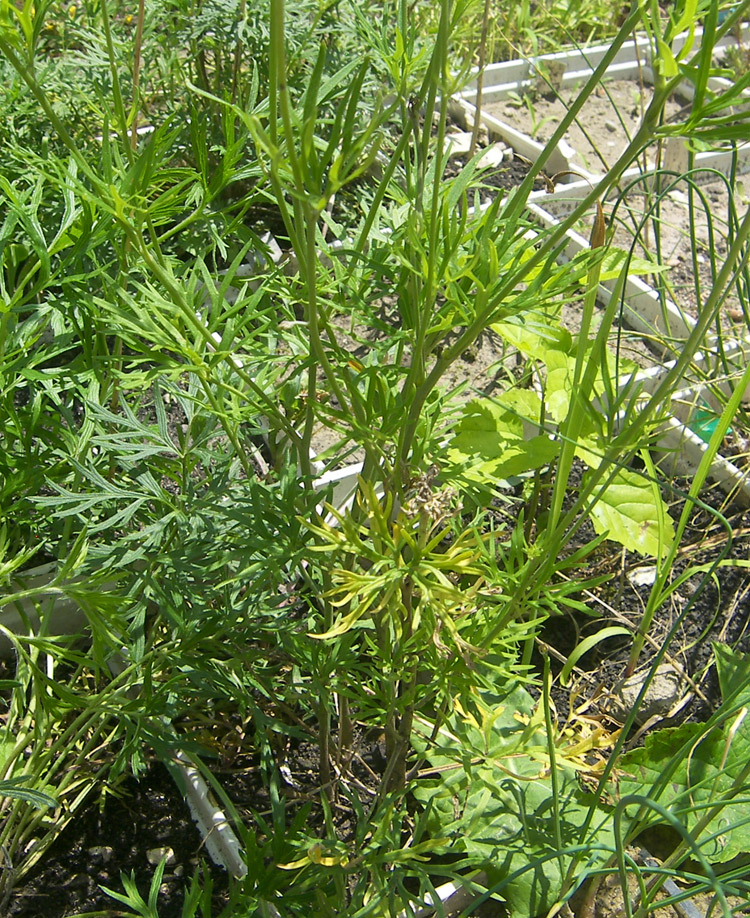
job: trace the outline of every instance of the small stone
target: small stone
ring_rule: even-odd
[[[483,167],[495,167],[500,165],[505,161],[507,148],[502,143],[496,143],[486,149],[481,156],[479,160],[479,165]]]
[[[668,197],[677,203],[683,205],[689,205],[689,199],[687,194],[677,189],[674,189],[668,192]]]
[[[176,862],[176,857],[174,851],[171,847],[165,846],[151,849],[147,851],[147,859],[149,863],[154,866],[158,866],[162,860],[166,860],[166,865],[170,866]]]
[[[669,664],[660,664],[640,704],[636,717],[638,723],[643,724],[655,716],[667,718],[687,699],[685,678]],[[620,712],[624,717],[631,711],[642,688],[649,671],[645,670],[619,682],[615,687],[614,696],[620,707]]]
[[[113,854],[113,848],[109,846],[93,846],[88,849],[88,853],[91,859],[96,861],[100,860],[106,863],[110,860]]]
[[[742,322],[744,319],[744,315],[743,311],[739,308],[735,307],[728,307],[726,311],[727,315],[732,321],[737,322]]]
[[[635,586],[650,586],[655,582],[657,571],[656,567],[652,566],[646,566],[637,568],[627,573],[628,580]]]
[[[613,121],[608,119],[604,121],[604,125],[606,129],[612,133],[616,132],[618,128],[617,124]]]
[[[460,131],[447,134],[444,139],[444,149],[453,157],[465,155],[469,152],[472,140],[472,133],[469,131]]]

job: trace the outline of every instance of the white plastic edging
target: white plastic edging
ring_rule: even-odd
[[[436,888],[436,897],[429,893],[424,896],[424,906],[412,906],[398,913],[398,918],[429,918],[437,913],[438,906],[441,914],[453,914],[462,910],[472,902],[477,899],[480,894],[464,885],[452,882],[448,882]],[[467,879],[478,884],[486,884],[486,876],[483,872]]]
[[[540,155],[544,146],[510,125],[483,111],[480,120],[487,128],[491,137],[498,137],[524,158],[534,162]],[[473,126],[476,110],[474,106],[458,97],[454,97],[454,103],[451,109],[451,116],[460,124]],[[549,170],[554,173],[567,171],[570,167],[569,160],[574,151],[564,145],[554,150],[547,161]]]
[[[332,485],[332,491],[329,503],[339,511],[343,511],[350,506],[354,498],[363,466],[362,463],[357,463],[338,469],[330,470],[320,475],[313,483],[313,488],[317,491],[323,491]]]
[[[169,769],[177,779],[194,821],[200,832],[210,857],[216,865],[223,867],[238,880],[247,875],[247,866],[242,856],[242,846],[225,814],[215,801],[203,777],[187,755],[178,751],[171,762],[166,762]]]
[[[671,397],[671,413],[658,435],[658,446],[668,452],[668,457],[661,462],[662,466],[685,477],[693,477],[707,449],[707,445],[690,427],[696,423],[695,414],[703,405],[720,413],[721,404],[711,393],[711,388],[720,390],[728,398],[734,389],[730,377],[720,372],[722,363],[734,362],[740,369],[746,362],[750,353],[750,337],[741,342],[733,341],[723,347],[723,359],[719,356],[715,337],[707,339],[705,347],[694,356],[697,371],[711,378],[686,386]],[[663,335],[668,327],[670,335],[677,340],[687,338],[695,322],[668,300],[663,309],[656,291],[634,276],[625,281],[624,321],[632,328],[648,336],[656,329]],[[734,494],[744,504],[750,503],[750,468],[746,473],[719,454],[712,464],[710,476],[726,493]],[[674,365],[674,360],[634,375],[632,383],[645,397],[654,391]],[[569,244],[565,251],[568,258],[589,247],[587,241],[572,231],[568,231]],[[539,205],[530,202],[526,207],[549,227],[559,222]],[[607,303],[611,297],[615,280],[600,285],[599,298]]]
[[[487,66],[484,71],[483,106],[538,87],[543,75],[554,67],[559,68],[558,89],[573,87],[589,78],[609,48],[605,44],[588,49],[547,54],[525,60],[510,61]],[[645,36],[629,42],[619,49],[607,72],[607,79],[634,80],[652,86],[654,74],[650,63],[651,49],[649,41]],[[705,170],[713,169],[729,176],[733,169],[739,175],[750,171],[750,142],[738,144],[735,150],[706,151],[695,154],[693,163],[694,169]],[[482,110],[481,120],[492,134],[499,136],[525,158],[535,161],[544,146],[509,124]],[[571,170],[593,183],[601,178],[601,174],[590,171],[574,160],[575,152],[566,141],[561,141],[548,160],[547,169],[552,174]],[[454,111],[463,108],[465,114],[458,116],[473,123],[476,99],[476,75],[464,90],[455,95]],[[687,169],[688,155],[686,142],[676,138],[671,150],[680,152],[677,159],[666,168]],[[723,78],[711,77],[708,88],[716,92],[732,85]],[[686,81],[680,89],[681,96],[689,103],[694,94],[693,86]],[[716,46],[718,51],[737,44],[735,36],[726,36]],[[676,37],[674,44],[679,50],[690,37],[686,33]],[[695,29],[696,47],[700,45],[702,29]],[[750,35],[750,31],[745,24],[742,34],[746,41]]]
[[[628,277],[625,281],[623,316],[624,320],[629,327],[645,336],[648,344],[650,336],[657,335],[679,341],[688,337],[694,324],[694,320],[687,316],[669,300],[663,306],[656,291],[637,277]],[[589,248],[588,242],[572,229],[566,233],[568,240],[564,255],[568,260]],[[527,210],[543,224],[551,227],[559,224],[559,220],[537,202],[531,200],[527,205]],[[611,280],[600,283],[598,297],[605,305],[609,302],[618,280]]]
[[[665,423],[665,428],[659,433],[659,445],[667,451],[667,456],[658,464],[687,478],[694,476],[708,448],[708,444],[689,428],[672,416]],[[748,478],[750,468],[745,472],[718,454],[712,464],[710,476],[726,493],[734,495],[745,506],[750,505],[750,482]]]
[[[525,83],[531,84],[553,62],[563,67],[562,80],[580,80],[593,72],[610,49],[610,45],[602,44],[589,48],[550,53],[534,57],[490,64],[484,69],[484,86],[500,89],[506,86],[517,91],[517,87]],[[637,37],[623,45],[615,55],[610,66],[614,73],[624,70],[630,70],[636,60],[647,62],[650,50],[650,42],[646,36]],[[475,96],[478,68],[474,68],[473,75],[462,95],[468,99]]]

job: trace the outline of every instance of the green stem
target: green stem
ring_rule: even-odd
[[[593,262],[590,266],[587,276],[581,325],[577,338],[576,358],[571,386],[568,412],[560,430],[561,449],[551,502],[548,527],[554,531],[557,525],[565,496],[578,442],[578,435],[590,404],[590,400],[603,351],[595,346],[587,357],[590,328],[595,311],[601,271],[601,260],[599,256],[605,241],[605,226],[601,204],[597,200],[597,214],[592,232],[590,250],[593,254]],[[610,308],[598,336],[608,336],[614,317],[614,310]]]
[[[137,148],[138,135],[137,131],[138,125],[138,117],[140,106],[140,100],[139,96],[141,61],[143,31],[145,16],[145,0],[138,0],[138,11],[134,52],[133,75],[133,119],[131,129],[131,149],[135,152]],[[103,5],[108,0],[102,0]]]
[[[750,364],[745,370],[724,409],[691,483],[670,550],[658,567],[657,576],[650,592],[648,602],[638,628],[625,672],[625,678],[633,674],[655,615],[664,600],[664,590],[672,576],[673,568],[682,539],[694,507],[694,498],[698,497],[732,420],[735,416],[750,382]]]
[[[101,4],[102,22],[107,50],[107,54],[111,79],[115,115],[119,123],[119,130],[121,146],[125,151],[128,162],[132,166],[133,160],[133,151],[127,142],[128,135],[127,116],[119,79],[119,71],[112,37],[108,5],[108,0],[102,0]]]
[[[474,120],[469,156],[470,160],[475,155],[481,124],[481,113],[483,92],[487,37],[491,6],[491,0],[484,0],[481,32],[478,52],[479,56],[476,83],[476,90]]]

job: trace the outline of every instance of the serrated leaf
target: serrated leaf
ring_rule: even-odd
[[[663,500],[655,495],[651,484],[636,472],[625,469],[619,471],[606,487],[590,513],[596,532],[618,542],[628,549],[644,555],[659,557],[668,551],[674,538],[674,528]]]

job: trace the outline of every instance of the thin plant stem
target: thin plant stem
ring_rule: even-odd
[[[138,9],[135,40],[133,68],[133,105],[131,133],[131,149],[135,152],[137,148],[138,136],[138,118],[140,107],[140,76],[143,32],[145,16],[145,0],[138,0]],[[102,0],[104,4],[108,0]]]
[[[481,124],[481,114],[482,108],[487,37],[491,6],[491,0],[484,0],[481,32],[478,53],[478,67],[476,81],[476,90],[474,120],[469,154],[469,158],[473,157],[476,151]]]
[[[748,366],[727,402],[706,450],[703,454],[698,469],[692,479],[687,499],[680,516],[671,548],[657,568],[657,576],[650,592],[646,608],[639,624],[624,675],[629,677],[635,670],[656,612],[663,602],[665,588],[672,574],[674,563],[692,512],[693,500],[701,491],[729,427],[739,408],[750,381],[750,366]]]

